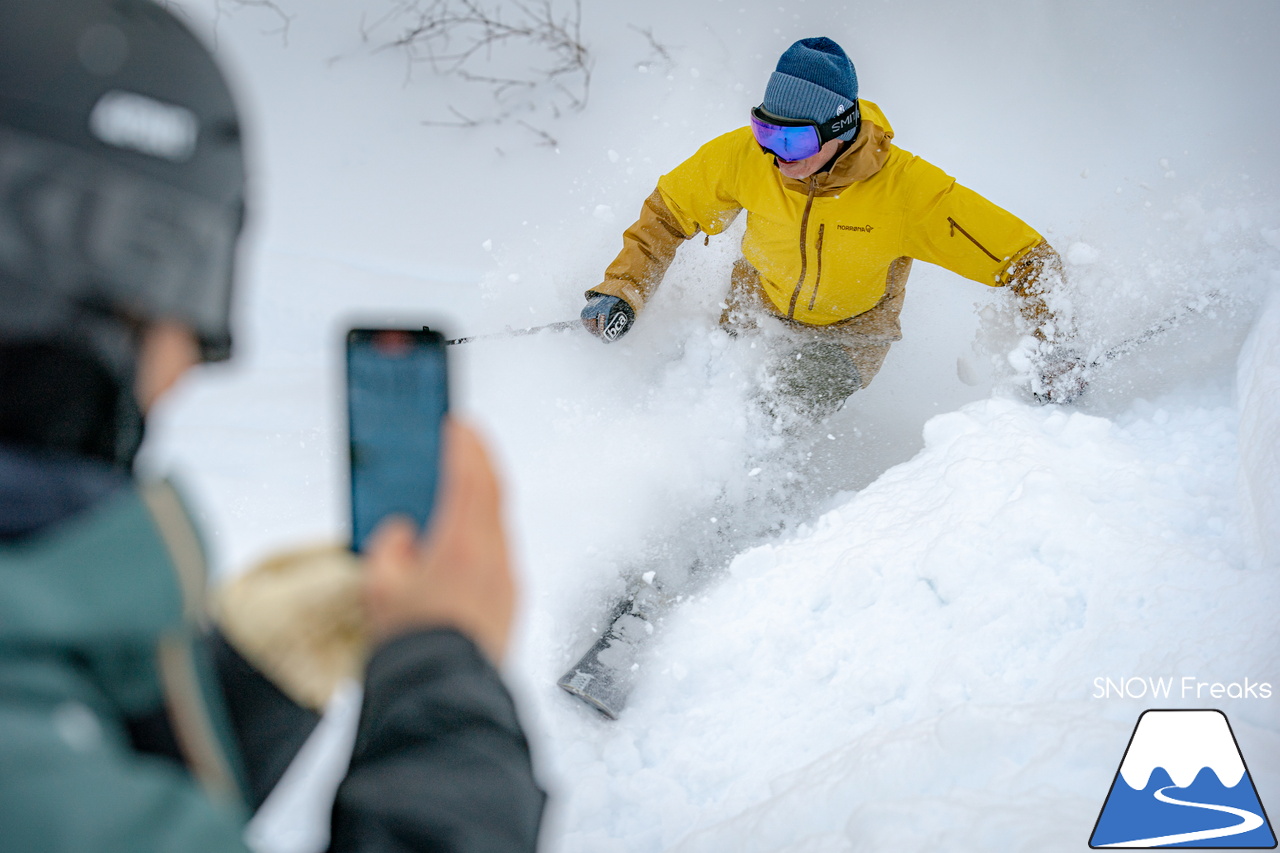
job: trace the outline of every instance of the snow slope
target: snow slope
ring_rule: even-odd
[[[340,326],[352,316],[425,317],[463,334],[572,318],[656,178],[713,135],[741,124],[780,52],[795,38],[825,32],[843,43],[857,62],[863,94],[885,108],[901,143],[1041,228],[1068,259],[1073,304],[1089,342],[1108,346],[1191,304],[1179,327],[1102,373],[1078,408],[1035,408],[1016,392],[1007,296],[919,264],[913,273],[903,329],[881,375],[826,427],[802,465],[812,497],[776,537],[737,556],[729,572],[666,620],[630,709],[612,724],[561,696],[552,682],[590,640],[609,604],[671,529],[708,510],[722,483],[741,483],[743,459],[769,446],[747,403],[761,354],[713,329],[735,236],[688,245],[637,330],[610,348],[574,332],[467,345],[453,354],[456,404],[487,430],[503,463],[524,595],[522,622],[508,670],[553,798],[544,838],[546,850],[1082,850],[1139,713],[1147,707],[1218,707],[1228,714],[1264,804],[1280,797],[1280,655],[1275,637],[1280,411],[1275,372],[1280,326],[1280,170],[1273,156],[1280,120],[1266,105],[1280,78],[1274,46],[1280,15],[1270,4],[993,2],[979,5],[655,0],[633,10],[587,3],[582,35],[596,56],[586,111],[460,130],[424,125],[451,103],[482,110],[487,97],[378,47],[394,29],[394,2],[278,2],[292,17],[284,34],[263,9],[214,0],[183,2],[241,78],[260,179],[246,254],[238,361],[194,379],[154,418],[149,465],[179,472],[199,503],[220,571],[234,571],[278,546],[345,533],[336,373]],[[1132,695],[1146,678],[1175,680],[1172,696]],[[1244,679],[1272,684],[1271,698],[1228,696]]]

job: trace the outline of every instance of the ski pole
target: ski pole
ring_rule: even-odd
[[[1099,356],[1089,363],[1089,368],[1098,368],[1132,352],[1140,346],[1176,329],[1190,316],[1202,313],[1223,299],[1224,295],[1222,291],[1215,290],[1207,293],[1203,302],[1183,306],[1173,313],[1149,325],[1139,332],[1109,347]]]
[[[526,336],[549,330],[559,331],[581,326],[581,321],[576,319],[563,321],[532,327],[520,329],[508,329],[498,332],[467,336],[454,339],[445,340],[446,345],[456,345],[481,340]],[[424,331],[430,331],[430,327],[424,326]]]

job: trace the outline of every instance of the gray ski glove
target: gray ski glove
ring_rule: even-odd
[[[580,315],[584,326],[590,332],[606,342],[612,342],[624,335],[635,321],[635,312],[628,303],[616,296],[588,292],[588,300]]]
[[[1069,346],[1056,346],[1043,353],[1032,376],[1031,391],[1036,401],[1042,404],[1067,404],[1078,398],[1088,388],[1089,363],[1076,348]]]

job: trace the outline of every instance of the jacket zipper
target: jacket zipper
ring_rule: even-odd
[[[816,177],[811,177],[806,204],[802,217],[800,233],[801,267],[797,284],[791,298],[787,315],[788,319],[794,319],[797,302],[805,280],[807,268],[807,225],[817,185]]]
[[[967,238],[984,253],[994,261],[999,263],[1001,259],[997,257],[989,251],[951,217],[948,217],[948,221],[951,227],[950,236],[954,237],[957,230]]]
[[[817,295],[821,281],[822,269],[822,253],[825,223],[820,223],[815,247],[816,255],[816,260],[815,281],[807,309],[812,312],[814,309]]]

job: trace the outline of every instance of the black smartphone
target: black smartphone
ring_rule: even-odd
[[[352,549],[362,553],[367,539],[381,521],[391,515],[408,516],[423,530],[432,514],[439,476],[442,421],[448,407],[447,369],[444,338],[439,333],[422,329],[358,328],[347,332],[346,358]]]

